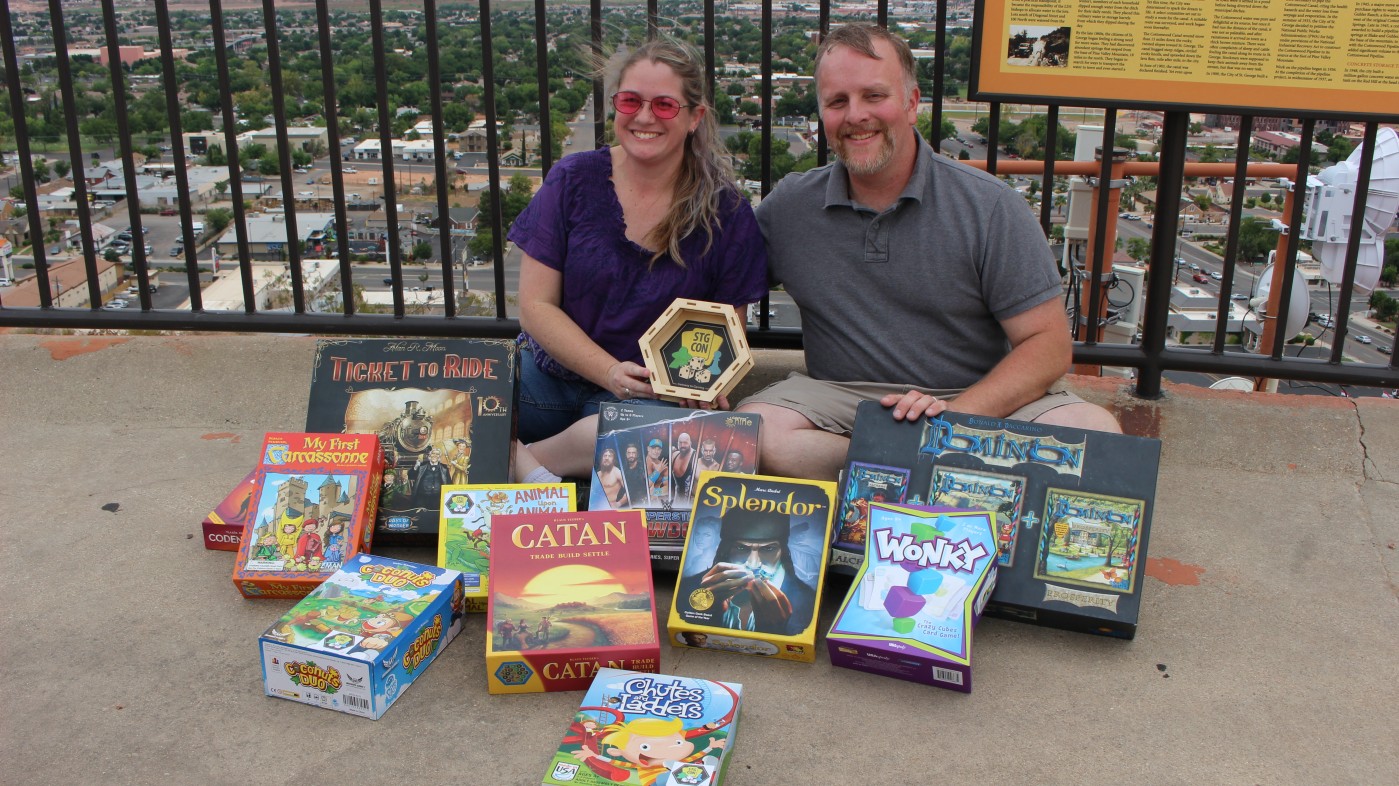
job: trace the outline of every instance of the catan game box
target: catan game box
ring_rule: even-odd
[[[492,516],[499,514],[538,512],[571,512],[576,510],[573,483],[550,484],[480,484],[450,485],[443,488],[437,560],[438,566],[462,571],[468,612],[484,612],[486,608]]]
[[[847,459],[841,499],[850,497],[858,463],[908,470],[906,502],[996,512],[999,572],[986,614],[1071,630],[1132,639],[1137,627],[1159,464],[1160,440],[948,412],[917,422],[894,421],[877,402],[862,402],[858,411]],[[854,572],[864,559],[864,549],[836,542],[832,552],[832,569]]]
[[[463,599],[459,572],[371,555],[361,554],[354,557],[265,631],[259,639],[265,694],[376,719],[419,677],[461,629]]]
[[[675,407],[618,402],[601,404],[588,508],[593,510],[636,508],[645,512],[654,568],[677,570],[693,504],[695,489],[701,473],[716,470],[752,474],[757,466],[758,439],[761,417],[754,414],[680,409]]]
[[[832,664],[965,692],[971,692],[972,634],[995,584],[996,552],[993,513],[909,506],[873,502],[868,511],[869,532],[865,559],[826,638]]]
[[[669,617],[668,634],[672,645],[716,649],[807,662],[815,659],[814,639],[835,500],[835,483],[720,472],[702,474],[696,493],[693,520],[685,542],[681,570]]]
[[[512,341],[476,339],[336,339],[317,341],[306,420],[307,432],[375,434],[387,459],[376,527],[379,543],[436,544],[442,486],[508,482],[513,446],[518,373],[516,348]]]
[[[518,693],[585,689],[600,667],[612,667],[655,673],[659,664],[659,640],[645,524],[639,510],[589,512],[503,514],[492,517],[486,644],[488,688],[490,693]]]
[[[368,551],[374,531],[372,525],[379,492],[383,456],[372,434],[267,433],[260,463],[256,469],[249,516],[245,524],[233,572],[234,584],[245,597],[301,598],[339,569],[342,563],[361,551]]]
[[[543,786],[666,783],[670,786],[720,786],[732,757],[739,723],[743,686],[733,683],[605,668],[598,671],[571,722],[542,782]]]

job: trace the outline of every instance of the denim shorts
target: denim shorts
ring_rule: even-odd
[[[517,427],[517,438],[526,445],[550,437],[564,430],[582,418],[596,414],[601,403],[619,401],[610,392],[585,379],[565,380],[544,372],[536,365],[533,352],[523,345],[520,350],[520,390]],[[651,399],[628,399],[637,403],[675,406],[671,403]]]

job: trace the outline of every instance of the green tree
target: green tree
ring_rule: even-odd
[[[211,234],[216,234],[224,230],[231,222],[233,215],[231,210],[227,208],[215,208],[207,211],[204,216],[205,222],[207,225],[206,230]]]
[[[228,163],[223,150],[220,145],[215,144],[208,147],[205,157],[205,164],[211,166],[224,166]]]
[[[1239,258],[1244,261],[1255,262],[1262,261],[1270,251],[1276,248],[1278,233],[1272,228],[1270,222],[1251,216],[1246,216],[1241,220],[1239,235]]]
[[[412,249],[412,255],[415,260],[422,261],[428,260],[432,255],[433,251],[431,242],[422,241],[415,244]],[[426,276],[421,276],[422,280],[426,281]]]
[[[1127,240],[1126,249],[1128,255],[1138,262],[1144,262],[1148,260],[1151,254],[1151,244],[1149,238],[1133,237]]]
[[[59,160],[54,163],[53,169],[55,174],[60,178],[66,178],[71,170],[71,167],[68,161],[64,160]]]

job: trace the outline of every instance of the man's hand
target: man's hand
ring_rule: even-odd
[[[729,563],[721,562],[716,564],[703,576],[700,584],[701,588],[708,589],[715,595],[716,601],[726,601],[731,598],[746,586],[753,578],[752,572],[740,565]]]
[[[793,613],[793,608],[785,593],[767,581],[755,578],[748,587],[752,599],[752,608],[757,630],[785,631],[789,620]]]
[[[892,407],[892,415],[895,420],[916,421],[925,416],[934,416],[941,413],[947,409],[947,403],[939,398],[914,390],[910,390],[901,395],[892,393],[885,396],[880,400],[881,405],[887,408]]]

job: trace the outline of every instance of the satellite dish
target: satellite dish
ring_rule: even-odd
[[[1373,290],[1383,266],[1385,236],[1399,209],[1399,134],[1387,126],[1378,130],[1372,164],[1372,168],[1364,215],[1358,219],[1352,215],[1359,171],[1367,148],[1358,145],[1346,160],[1324,169],[1318,175],[1308,176],[1303,207],[1304,216],[1300,236],[1313,242],[1312,252],[1321,264],[1323,277],[1335,284],[1342,284],[1347,245],[1351,233],[1358,225],[1361,235],[1354,280],[1355,286],[1367,290]]]
[[[1233,376],[1221,379],[1210,385],[1210,389],[1221,390],[1230,390],[1252,392],[1254,389],[1254,380],[1242,377]]]
[[[1309,301],[1306,282],[1299,270],[1294,269],[1292,289],[1287,321],[1284,327],[1285,340],[1293,337],[1306,325],[1309,314]],[[1266,309],[1269,297],[1273,273],[1276,263],[1270,263],[1264,269],[1256,281],[1254,294],[1249,302],[1254,311],[1266,317]]]

